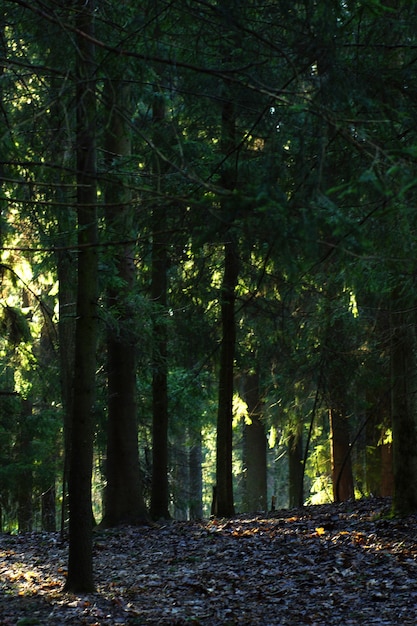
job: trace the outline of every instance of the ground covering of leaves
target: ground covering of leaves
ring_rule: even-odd
[[[390,500],[372,498],[353,503],[314,506],[253,516],[238,516],[231,520],[212,519],[204,522],[174,522],[152,527],[126,527],[95,533],[94,549],[97,593],[83,596],[62,593],[67,559],[67,545],[58,534],[35,533],[15,536],[0,534],[0,624],[4,626],[57,625],[119,626],[126,625],[176,626],[190,624],[207,626],[308,624],[313,625],[417,625],[417,515],[399,519],[389,519]]]

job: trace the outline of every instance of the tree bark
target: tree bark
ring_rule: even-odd
[[[134,249],[132,245],[123,243],[133,238],[133,208],[131,204],[131,195],[120,176],[114,173],[117,167],[116,160],[131,156],[131,137],[127,122],[130,112],[130,89],[121,79],[107,79],[104,96],[107,113],[105,148],[107,169],[105,194],[106,208],[106,224],[109,236],[115,241],[122,242],[115,249],[115,273],[117,280],[111,279],[117,286],[108,287],[108,306],[117,319],[107,333],[107,363],[108,411],[105,505],[105,511],[101,526],[115,526],[119,524],[138,524],[148,521],[148,516],[142,492],[142,479],[139,462],[136,395],[136,355],[138,336],[134,325],[135,313],[131,304],[135,281]]]
[[[152,218],[152,261],[151,298],[155,308],[153,327],[154,343],[153,353],[152,400],[153,413],[152,432],[153,443],[152,454],[152,468],[151,501],[150,512],[153,519],[167,519],[171,517],[169,511],[168,454],[168,338],[166,321],[167,293],[168,244],[166,238],[167,209],[163,201],[154,207]],[[162,96],[156,95],[153,105],[154,138],[161,140],[161,145],[166,144],[165,104]],[[161,192],[162,178],[166,171],[166,165],[155,156],[154,167],[154,173],[157,189]]]
[[[33,438],[29,424],[32,411],[32,403],[26,399],[22,399],[19,423],[19,428],[16,443],[16,448],[17,456],[16,461],[18,465],[17,484],[17,506],[18,528],[19,532],[29,532],[32,530],[33,518],[32,501],[33,479],[31,456],[32,440]]]
[[[201,430],[199,429],[197,434],[194,434],[194,438],[189,453],[189,473],[190,495],[190,499],[189,516],[191,520],[195,520],[202,519],[203,515],[202,500],[203,485],[202,474],[202,441]]]
[[[354,489],[351,458],[350,453],[350,439],[348,421],[345,410],[341,408],[340,404],[336,402],[329,411],[331,438],[332,481],[333,485],[333,497],[335,502],[341,502],[354,498]]]
[[[221,319],[221,337],[216,438],[216,470],[215,503],[216,516],[225,517],[233,517],[235,510],[234,506],[232,457],[233,449],[233,433],[232,429],[233,419],[234,367],[236,338],[235,311],[236,288],[239,274],[239,260],[238,245],[233,228],[236,217],[235,213],[236,207],[224,200],[222,204],[222,218],[226,226],[224,230],[224,261],[223,276],[220,295]],[[221,184],[224,189],[231,191],[236,187],[237,165],[235,161],[236,137],[236,115],[234,103],[229,92],[230,86],[226,81],[223,86],[223,102],[221,116],[220,140],[223,163],[221,174]],[[223,60],[226,64],[230,59],[230,50],[225,49]]]
[[[248,408],[250,424],[245,422],[243,438],[244,444],[243,464],[244,476],[244,507],[247,512],[263,511],[267,510],[267,442],[264,425],[262,418],[262,405],[259,387],[259,376],[255,373],[244,375],[243,388],[243,396]]]
[[[347,402],[347,369],[349,365],[348,355],[350,349],[348,333],[343,318],[338,317],[331,320],[327,329],[326,346],[328,356],[326,368],[327,396],[329,409],[333,494],[334,501],[339,502],[354,498],[354,489],[351,454],[349,425],[346,406]]]
[[[289,507],[302,507],[304,502],[303,485],[304,470],[303,465],[303,441],[301,436],[299,433],[290,435],[288,444],[289,466]]]
[[[92,40],[85,37],[84,33],[90,37],[94,36],[94,5],[92,0],[86,1],[82,0],[76,3],[77,49],[76,69],[77,73],[76,104],[77,132],[76,141],[77,175],[78,262],[75,347],[73,395],[73,408],[69,473],[69,542],[68,575],[64,589],[69,592],[84,593],[94,591],[92,544],[92,504],[91,491],[94,427],[97,315],[98,282],[96,198],[96,112],[95,79],[96,67]]]
[[[232,458],[233,446],[233,434],[232,430],[233,416],[234,366],[236,336],[235,319],[235,292],[238,276],[238,265],[237,248],[232,236],[225,244],[224,271],[221,292],[221,312],[222,334],[220,358],[217,422],[216,469],[216,514],[220,517],[232,517],[234,513]]]

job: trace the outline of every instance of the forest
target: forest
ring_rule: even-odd
[[[0,14],[0,529],[1,533],[59,532],[70,540],[65,591],[94,591],[93,536],[122,526],[152,528],[155,523],[226,519],[305,506],[348,503],[367,498],[389,498],[391,517],[417,514],[417,319],[414,301],[417,296],[417,125],[417,4],[409,0],[221,0],[69,0],[4,0]]]

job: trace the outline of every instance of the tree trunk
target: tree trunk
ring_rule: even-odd
[[[218,388],[218,405],[216,437],[216,467],[215,506],[216,514],[221,517],[230,517],[234,515],[233,478],[232,460],[233,446],[233,434],[232,430],[233,416],[234,368],[236,338],[235,311],[236,288],[239,274],[238,246],[233,229],[236,209],[225,201],[222,204],[223,220],[227,226],[224,231],[224,269],[220,295],[221,315],[221,333],[220,362]],[[230,85],[225,82],[223,86],[223,101],[221,119],[221,151],[224,159],[221,175],[221,184],[224,189],[231,191],[236,187],[237,166],[235,160],[236,138],[236,116],[235,107],[229,92]],[[230,50],[224,50],[224,62],[230,61]]]
[[[165,318],[167,301],[167,251],[164,239],[165,212],[161,206],[161,211],[154,213],[154,221],[152,255],[152,279],[151,294],[152,302],[158,307],[155,313],[153,329],[155,340],[153,360],[152,393],[153,420],[152,435],[153,440],[152,457],[151,512],[152,519],[171,518],[168,508],[169,500],[168,467],[168,384],[167,380],[168,372],[167,330]]]
[[[186,428],[183,428],[175,437],[172,454],[173,482],[173,490],[174,518],[178,520],[186,520],[188,517],[190,493],[190,487],[189,480],[190,476],[189,469],[189,460],[187,438],[188,434]]]
[[[302,507],[304,502],[303,485],[304,472],[303,463],[303,441],[301,436],[299,433],[290,435],[288,445],[289,467],[289,507]]]
[[[57,257],[57,271],[59,287],[59,322],[58,327],[61,394],[63,408],[64,452],[64,461],[62,482],[61,525],[61,534],[63,534],[68,511],[68,501],[69,463],[72,437],[71,432],[71,426],[73,411],[73,390],[76,316],[76,296],[75,292],[76,278],[76,273],[74,269],[74,260],[70,252],[63,250],[56,253]],[[65,233],[71,232],[69,226],[72,221],[69,216],[71,210],[69,207],[67,213],[59,218],[60,230]]]
[[[189,516],[191,520],[195,520],[202,519],[203,515],[202,502],[203,483],[202,478],[202,442],[201,431],[200,428],[195,439],[192,443],[189,453],[189,473],[190,495],[190,499]]]
[[[32,413],[32,403],[28,400],[22,399],[19,428],[16,443],[16,460],[19,469],[17,476],[17,506],[18,528],[18,532],[29,532],[32,530],[33,518],[32,501],[33,477],[31,457],[32,437],[30,426],[30,417]]]
[[[153,519],[169,519],[168,447],[168,338],[166,320],[167,298],[167,278],[168,256],[166,228],[167,214],[163,199],[162,203],[154,207],[152,218],[152,264],[151,297],[155,310],[153,328],[154,342],[153,359],[152,394],[153,417],[152,436],[153,434],[152,465],[151,504],[150,511]],[[154,137],[166,141],[164,137],[165,105],[162,97],[158,96],[154,99],[153,112],[153,121],[155,126]],[[162,178],[167,166],[155,156],[154,174],[158,191],[161,191]]]
[[[92,40],[85,37],[83,33],[93,38],[94,3],[81,0],[77,5],[76,27],[81,32],[76,36],[77,48],[77,64],[76,112],[77,124],[76,149],[77,155],[77,186],[78,260],[75,349],[73,395],[73,409],[69,474],[69,543],[68,574],[64,590],[76,593],[94,592],[92,545],[92,504],[91,491],[94,427],[97,315],[98,280],[96,200],[96,109],[95,86],[96,67]]]
[[[350,441],[348,421],[344,410],[335,405],[329,411],[331,438],[332,481],[333,485],[333,496],[335,502],[341,502],[354,498],[354,489],[351,458],[350,453]]]
[[[264,425],[262,418],[262,404],[259,389],[259,378],[257,374],[244,374],[243,389],[243,396],[248,408],[250,424],[245,422],[243,438],[244,444],[243,464],[244,476],[244,510],[248,512],[263,511],[267,510],[267,442]]]
[[[417,511],[417,413],[416,400],[417,378],[416,331],[414,321],[414,316],[410,313],[401,311],[392,313],[391,375],[393,448],[394,488],[393,508],[398,515],[406,515]]]
[[[137,424],[136,389],[136,353],[138,337],[134,326],[135,312],[130,304],[135,283],[134,246],[122,243],[133,238],[133,211],[130,194],[120,177],[113,173],[114,161],[131,155],[130,133],[127,123],[130,113],[130,89],[124,82],[119,80],[107,80],[104,97],[107,113],[105,148],[107,168],[105,196],[107,230],[112,240],[122,242],[115,249],[116,286],[108,287],[108,304],[110,311],[117,312],[116,327],[111,327],[107,334],[108,425],[107,430],[106,484],[105,495],[105,513],[101,525],[114,526],[120,524],[136,524],[145,522],[148,518],[142,491],[142,480],[139,461]]]
[[[216,459],[216,514],[221,517],[230,517],[234,516],[233,481],[232,463],[233,441],[232,427],[233,419],[234,364],[236,335],[235,320],[235,292],[238,276],[238,261],[236,245],[231,236],[229,241],[225,243],[224,271],[221,292],[221,311],[222,333],[220,360],[218,399]]]
[[[351,454],[349,426],[346,407],[347,403],[347,375],[349,364],[348,356],[350,349],[350,339],[345,320],[340,316],[332,319],[333,313],[329,310],[330,322],[327,330],[326,347],[328,356],[326,367],[327,396],[329,409],[333,494],[334,501],[339,502],[354,498],[354,489]],[[329,291],[333,299],[339,292],[333,284]]]
[[[52,137],[49,146],[49,159],[51,163],[59,163],[61,167],[55,170],[52,201],[64,208],[55,211],[57,227],[53,243],[55,247],[55,261],[59,288],[58,295],[59,316],[58,321],[59,367],[61,398],[63,413],[64,453],[60,529],[63,536],[68,513],[68,478],[71,438],[72,403],[74,368],[76,306],[76,225],[77,219],[73,201],[71,185],[73,181],[70,173],[73,164],[69,147],[72,138],[68,129],[65,106],[59,96],[61,86],[56,76],[51,76],[50,88]]]

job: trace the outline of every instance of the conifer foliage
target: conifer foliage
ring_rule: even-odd
[[[416,315],[416,171],[417,137],[415,128],[417,19],[411,2],[396,0],[275,2],[198,0],[125,2],[5,0],[0,17],[0,530],[28,530],[60,522],[62,535],[69,533],[68,591],[89,591],[95,588],[92,545],[93,525],[147,524],[150,518],[232,517],[236,511],[334,500],[338,502],[369,495],[393,495],[393,512],[405,515],[417,511]]]

